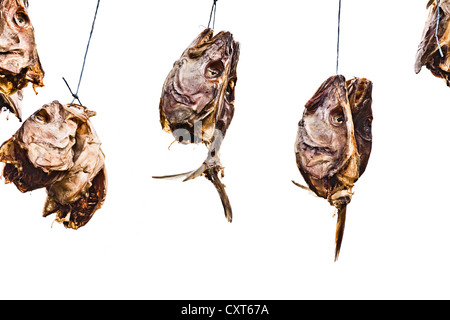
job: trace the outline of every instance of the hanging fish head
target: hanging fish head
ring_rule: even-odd
[[[27,86],[28,82],[34,83],[32,87],[43,86],[43,81],[44,73],[38,55],[35,41],[34,30],[27,12],[28,0],[1,0],[0,5],[0,92],[1,96],[0,103],[0,108],[6,107],[20,119],[21,118],[20,107],[21,93],[18,97],[8,98]]]
[[[56,221],[63,223],[66,227],[76,229],[85,225],[102,205],[106,197],[107,179],[104,163],[104,155],[100,147],[101,143],[89,119],[94,113],[83,106],[75,105],[61,105],[57,100],[45,105],[28,118],[14,135],[0,146],[0,162],[4,162],[3,177],[7,183],[14,183],[21,192],[25,192],[45,187],[48,195],[44,208],[43,215],[47,216],[56,212]]]
[[[450,0],[441,0],[438,2],[434,0],[431,0],[426,4],[429,11],[427,19],[423,30],[421,42],[419,43],[418,50],[416,54],[415,69],[416,74],[421,71],[422,66],[426,66],[434,76],[444,79],[449,87],[450,85],[450,7]]]
[[[27,151],[28,157],[35,167],[39,168],[46,172],[50,170],[57,171],[61,171],[69,169],[73,164],[74,153],[73,148],[75,141],[76,132],[78,127],[79,119],[56,101],[44,106],[27,119],[18,131],[19,140]]]
[[[372,83],[364,78],[355,78],[348,81],[341,75],[331,77],[325,81],[306,105],[302,120],[300,121],[295,148],[297,163],[298,167],[310,190],[329,201],[337,210],[335,260],[338,258],[344,233],[347,206],[353,195],[352,189],[355,183],[365,170],[371,153],[372,139],[371,125],[372,121]]]
[[[225,96],[233,90],[236,79],[235,70],[233,75],[232,61],[237,60],[238,44],[234,41],[231,33],[223,31],[213,37],[213,29],[205,29],[191,44],[183,53],[180,59],[176,61],[164,84],[160,105],[161,124],[164,130],[173,134],[178,141],[183,143],[202,142],[209,143],[213,135],[218,114],[223,107]]]
[[[322,197],[327,198],[344,189],[351,189],[353,182],[359,177],[357,168],[358,158],[350,107],[348,103],[344,76],[333,76],[324,82],[312,98],[306,103],[303,117],[300,123],[295,148],[297,163],[302,174],[312,190]],[[338,187],[338,179],[345,183],[345,188]],[[339,178],[335,177],[339,173]]]

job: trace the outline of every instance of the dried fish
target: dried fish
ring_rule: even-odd
[[[421,42],[420,42],[416,56],[415,69],[416,74],[421,71],[422,66],[426,66],[434,76],[445,79],[447,84],[450,87],[450,53],[449,49],[450,43],[450,0],[439,0],[439,21],[438,18],[436,1],[430,0],[426,6],[429,10],[429,14],[425,24]],[[436,31],[437,23],[438,21],[437,38],[436,40]]]
[[[27,86],[30,81],[33,85],[33,88],[42,87],[44,74],[39,58],[36,46],[34,34],[34,30],[27,12],[28,0],[4,0],[0,2],[0,111],[4,108],[8,109],[13,113],[21,120],[21,108],[22,94],[21,90]]]
[[[213,183],[219,193],[224,209],[227,220],[231,223],[232,217],[231,206],[224,187],[219,178],[219,173],[223,178],[223,168],[220,162],[219,150],[224,137],[233,117],[234,111],[234,92],[237,79],[236,71],[239,57],[239,43],[234,41],[231,33],[222,31],[215,35],[212,29],[207,28],[197,37],[174,64],[164,83],[160,103],[160,119],[163,130],[172,134],[178,142],[186,144],[193,143],[204,143],[208,149],[208,156],[202,165],[196,170],[182,174],[158,177],[153,178],[161,178],[184,177],[184,181],[203,175]]]
[[[369,80],[362,78],[356,78],[346,81],[342,75],[331,77],[325,81],[310,100],[306,103],[304,113],[299,125],[295,148],[296,160],[299,169],[310,190],[320,197],[327,199],[331,205],[337,209],[338,217],[336,232],[336,238],[335,261],[338,257],[345,227],[346,209],[352,198],[354,184],[365,170],[370,156],[372,141],[371,125],[373,117],[371,108],[372,100],[372,84]]]
[[[95,113],[80,105],[61,105],[57,100],[45,105],[28,118],[17,132],[0,147],[0,162],[6,163],[3,172],[6,183],[14,183],[21,192],[25,192],[45,187],[48,195],[43,212],[44,217],[56,212],[56,221],[62,223],[68,228],[76,229],[85,225],[102,205],[106,197],[107,185],[107,178],[104,163],[104,155],[100,147],[101,143],[89,119]]]

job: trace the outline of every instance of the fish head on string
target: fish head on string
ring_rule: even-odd
[[[332,76],[323,83],[313,96],[306,104],[303,116],[299,124],[296,147],[297,162],[307,173],[307,175],[319,180],[335,174],[342,166],[346,159],[345,153],[350,139],[347,128],[351,123],[351,117],[347,116],[349,107],[346,94],[345,79],[341,76]]]
[[[329,78],[323,83],[311,99],[307,102],[303,116],[300,122],[295,147],[296,158],[298,167],[310,190],[320,197],[327,199],[330,204],[336,208],[338,217],[336,233],[335,261],[338,257],[343,237],[345,223],[346,209],[352,198],[353,194],[352,188],[366,168],[370,155],[372,143],[372,82],[364,78],[356,78],[346,81],[343,76],[337,75]]]
[[[45,216],[56,213],[57,217],[56,221],[63,223],[66,227],[76,229],[86,224],[95,212],[102,204],[106,196],[107,180],[104,164],[104,155],[100,147],[101,143],[89,119],[94,114],[83,106],[71,104],[63,105],[56,100],[39,109],[27,119],[15,134],[0,147],[0,162],[4,162],[3,176],[7,183],[14,183],[21,192],[25,192],[45,187],[48,195],[43,214]]]
[[[211,138],[215,127],[216,113],[222,104],[227,92],[229,99],[234,99],[234,86],[236,79],[235,73],[232,69],[233,61],[237,64],[236,51],[237,45],[230,32],[222,31],[215,35],[212,29],[207,28],[199,35],[183,53],[179,60],[175,62],[164,84],[160,104],[161,122],[164,130],[174,133],[178,129],[188,130],[192,139],[182,139],[184,143],[199,142],[208,142]],[[230,83],[231,78],[234,82]]]

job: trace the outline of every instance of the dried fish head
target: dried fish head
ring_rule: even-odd
[[[104,163],[104,155],[100,147],[101,143],[88,117],[96,114],[81,105],[61,105],[57,100],[52,103],[45,105],[26,120],[20,129],[7,141],[0,147],[0,161],[6,163],[3,173],[6,182],[12,182],[23,192],[45,187],[48,195],[43,213],[44,217],[56,212],[56,221],[63,223],[66,227],[76,229],[86,224],[103,203],[106,196],[107,178]]]
[[[333,76],[326,80],[305,106],[303,117],[299,124],[295,150],[299,169],[312,190],[322,197],[329,198],[341,189],[337,187],[338,181],[323,183],[328,179],[335,176],[339,173],[345,178],[346,188],[350,190],[358,176],[357,163],[357,152],[350,106],[348,102],[344,76]]]
[[[239,43],[234,41],[231,33],[223,31],[214,36],[214,30],[207,28],[199,35],[183,53],[180,59],[176,61],[164,83],[160,103],[160,119],[163,130],[172,134],[179,143],[204,143],[208,148],[208,156],[202,165],[196,170],[182,174],[153,177],[161,178],[185,177],[184,181],[203,175],[213,183],[219,193],[224,209],[227,220],[231,223],[232,213],[228,197],[225,191],[225,187],[220,181],[219,176],[223,176],[223,167],[221,166],[219,153],[222,141],[234,115],[235,86],[237,79],[237,67],[240,51]]]
[[[165,131],[172,132],[179,141],[184,143],[199,142],[210,143],[214,132],[217,112],[223,102],[225,91],[229,86],[232,58],[236,57],[235,50],[236,44],[231,33],[222,31],[213,37],[213,29],[205,29],[191,44],[183,53],[180,59],[176,61],[164,84],[160,105],[161,123]],[[191,139],[180,139],[177,129],[183,129],[191,134]],[[234,83],[230,85],[234,87]]]
[[[34,30],[27,12],[28,1],[24,0],[4,0],[0,2],[0,94],[3,98],[0,104],[0,107],[6,107],[20,119],[20,102],[21,98],[8,99],[26,86],[29,82],[33,83],[33,87],[43,86],[43,82],[44,72],[40,63],[37,51],[34,34]]]
[[[338,211],[338,218],[336,230],[336,241],[335,260],[338,257],[345,227],[346,208],[353,196],[352,187],[365,170],[370,156],[372,141],[371,125],[373,117],[371,108],[372,100],[372,83],[364,78],[355,78],[348,81],[341,75],[331,77],[325,81],[305,106],[303,117],[300,122],[295,147],[297,165],[309,188],[320,197],[327,199]]]

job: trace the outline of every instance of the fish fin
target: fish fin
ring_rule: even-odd
[[[313,190],[308,187],[301,184],[293,180],[291,180],[292,183],[298,187],[309,192],[310,192],[311,195],[315,197],[319,197]]]
[[[230,223],[232,220],[232,211],[229,199],[225,190],[225,185],[220,181],[219,174],[223,169],[220,164],[209,164],[206,160],[198,169],[188,172],[177,174],[161,176],[154,176],[151,178],[160,179],[171,179],[184,178],[183,182],[194,179],[200,176],[205,176],[208,180],[212,182],[216,189],[219,194],[224,210],[225,216]]]
[[[223,168],[218,166],[213,167],[209,168],[204,172],[205,177],[212,182],[216,189],[219,194],[224,210],[225,216],[228,222],[232,223],[232,212],[231,205],[229,199],[225,190],[225,186],[220,180],[218,173],[223,170]]]
[[[208,169],[208,165],[204,162],[198,169],[187,172],[176,174],[160,176],[152,176],[152,178],[157,179],[177,179],[184,178],[183,182],[189,181],[187,180],[192,180],[204,174],[207,169]]]
[[[189,181],[187,180],[192,180],[202,175],[207,171],[210,166],[205,162],[199,167],[199,168],[188,173],[188,174],[183,181],[184,182]]]
[[[291,180],[294,185],[296,185],[296,186],[308,191],[312,191],[311,192],[313,191],[309,188],[301,184],[296,182],[297,181]]]
[[[194,171],[190,171],[188,172],[182,173],[169,175],[159,176],[152,176],[152,178],[157,179],[165,179],[172,180],[182,178],[187,176],[191,174]]]
[[[346,215],[346,210],[347,206],[343,204],[342,208],[338,208],[337,216],[338,214],[337,221],[336,230],[335,241],[336,245],[335,250],[335,263],[337,260],[339,255],[342,242],[343,238],[345,225]]]
[[[219,174],[220,171],[223,178],[223,168],[218,160],[214,158],[208,158],[199,168],[189,173],[183,181],[183,182],[194,179],[200,176],[205,176],[208,180],[212,182],[216,189],[220,197],[224,210],[225,216],[228,222],[232,222],[232,212],[231,205],[229,199],[225,190],[225,185],[220,181]]]

